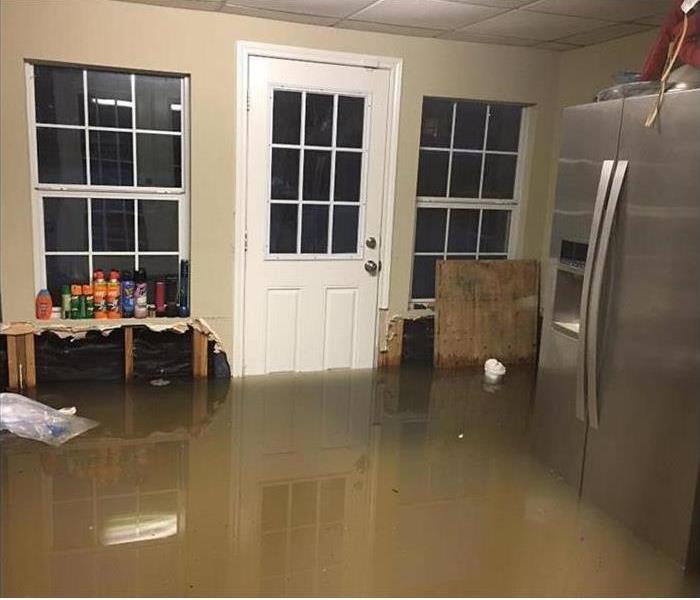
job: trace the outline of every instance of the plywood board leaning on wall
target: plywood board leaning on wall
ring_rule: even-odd
[[[471,261],[450,260],[437,262],[436,277],[435,365],[439,367],[456,367],[483,363],[487,358],[494,357],[506,364],[536,362],[538,298],[538,263],[533,260],[489,260]]]

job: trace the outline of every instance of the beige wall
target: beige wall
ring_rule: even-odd
[[[0,267],[4,321],[32,318],[34,287],[28,139],[23,61],[36,59],[112,67],[181,72],[191,76],[191,218],[192,315],[208,319],[223,338],[227,351],[232,347],[232,268],[235,144],[235,41],[246,40],[400,57],[404,60],[389,313],[406,313],[409,292],[421,102],[424,95],[438,95],[536,104],[534,133],[530,140],[530,175],[525,192],[518,253],[524,257],[540,257],[544,246],[552,185],[553,144],[560,99],[571,99],[573,94],[556,93],[559,61],[579,68],[587,63],[585,51],[576,51],[562,56],[542,50],[452,42],[309,26],[235,16],[102,0],[1,0],[0,5],[0,93],[1,168]],[[602,77],[576,82],[574,73],[565,76],[566,85],[558,87],[591,97]],[[605,69],[596,61],[595,72],[607,73],[618,69],[616,60],[604,52]]]

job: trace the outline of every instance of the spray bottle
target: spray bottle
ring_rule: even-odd
[[[122,275],[121,300],[122,314],[124,318],[130,318],[134,316],[135,304],[135,280],[133,279],[131,271],[124,271]]]
[[[120,291],[121,291],[120,278],[119,271],[113,268],[110,272],[110,277],[107,283],[107,315],[109,319],[117,319],[121,317]]]
[[[134,293],[134,316],[137,318],[145,318],[148,316],[147,293],[147,278],[145,269],[139,268],[136,272],[134,280],[135,284]]]

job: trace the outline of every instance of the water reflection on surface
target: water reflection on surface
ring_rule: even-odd
[[[36,397],[55,406],[78,405],[79,413],[102,422],[100,427],[58,449],[7,436],[2,438],[2,595],[540,595],[691,595],[699,589],[672,561],[634,538],[628,531],[590,507],[580,504],[573,490],[530,457],[528,439],[534,371],[512,368],[500,386],[485,386],[479,370],[443,373],[412,368],[404,370],[259,377],[234,382],[172,383],[169,387],[101,385],[43,387]]]

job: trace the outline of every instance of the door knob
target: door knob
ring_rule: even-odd
[[[378,266],[376,262],[372,260],[369,260],[365,262],[364,267],[367,272],[371,275],[375,275],[377,272],[379,267]]]
[[[376,248],[377,243],[375,238],[374,237],[370,237],[368,238],[367,238],[365,243],[367,248],[372,249]]]

